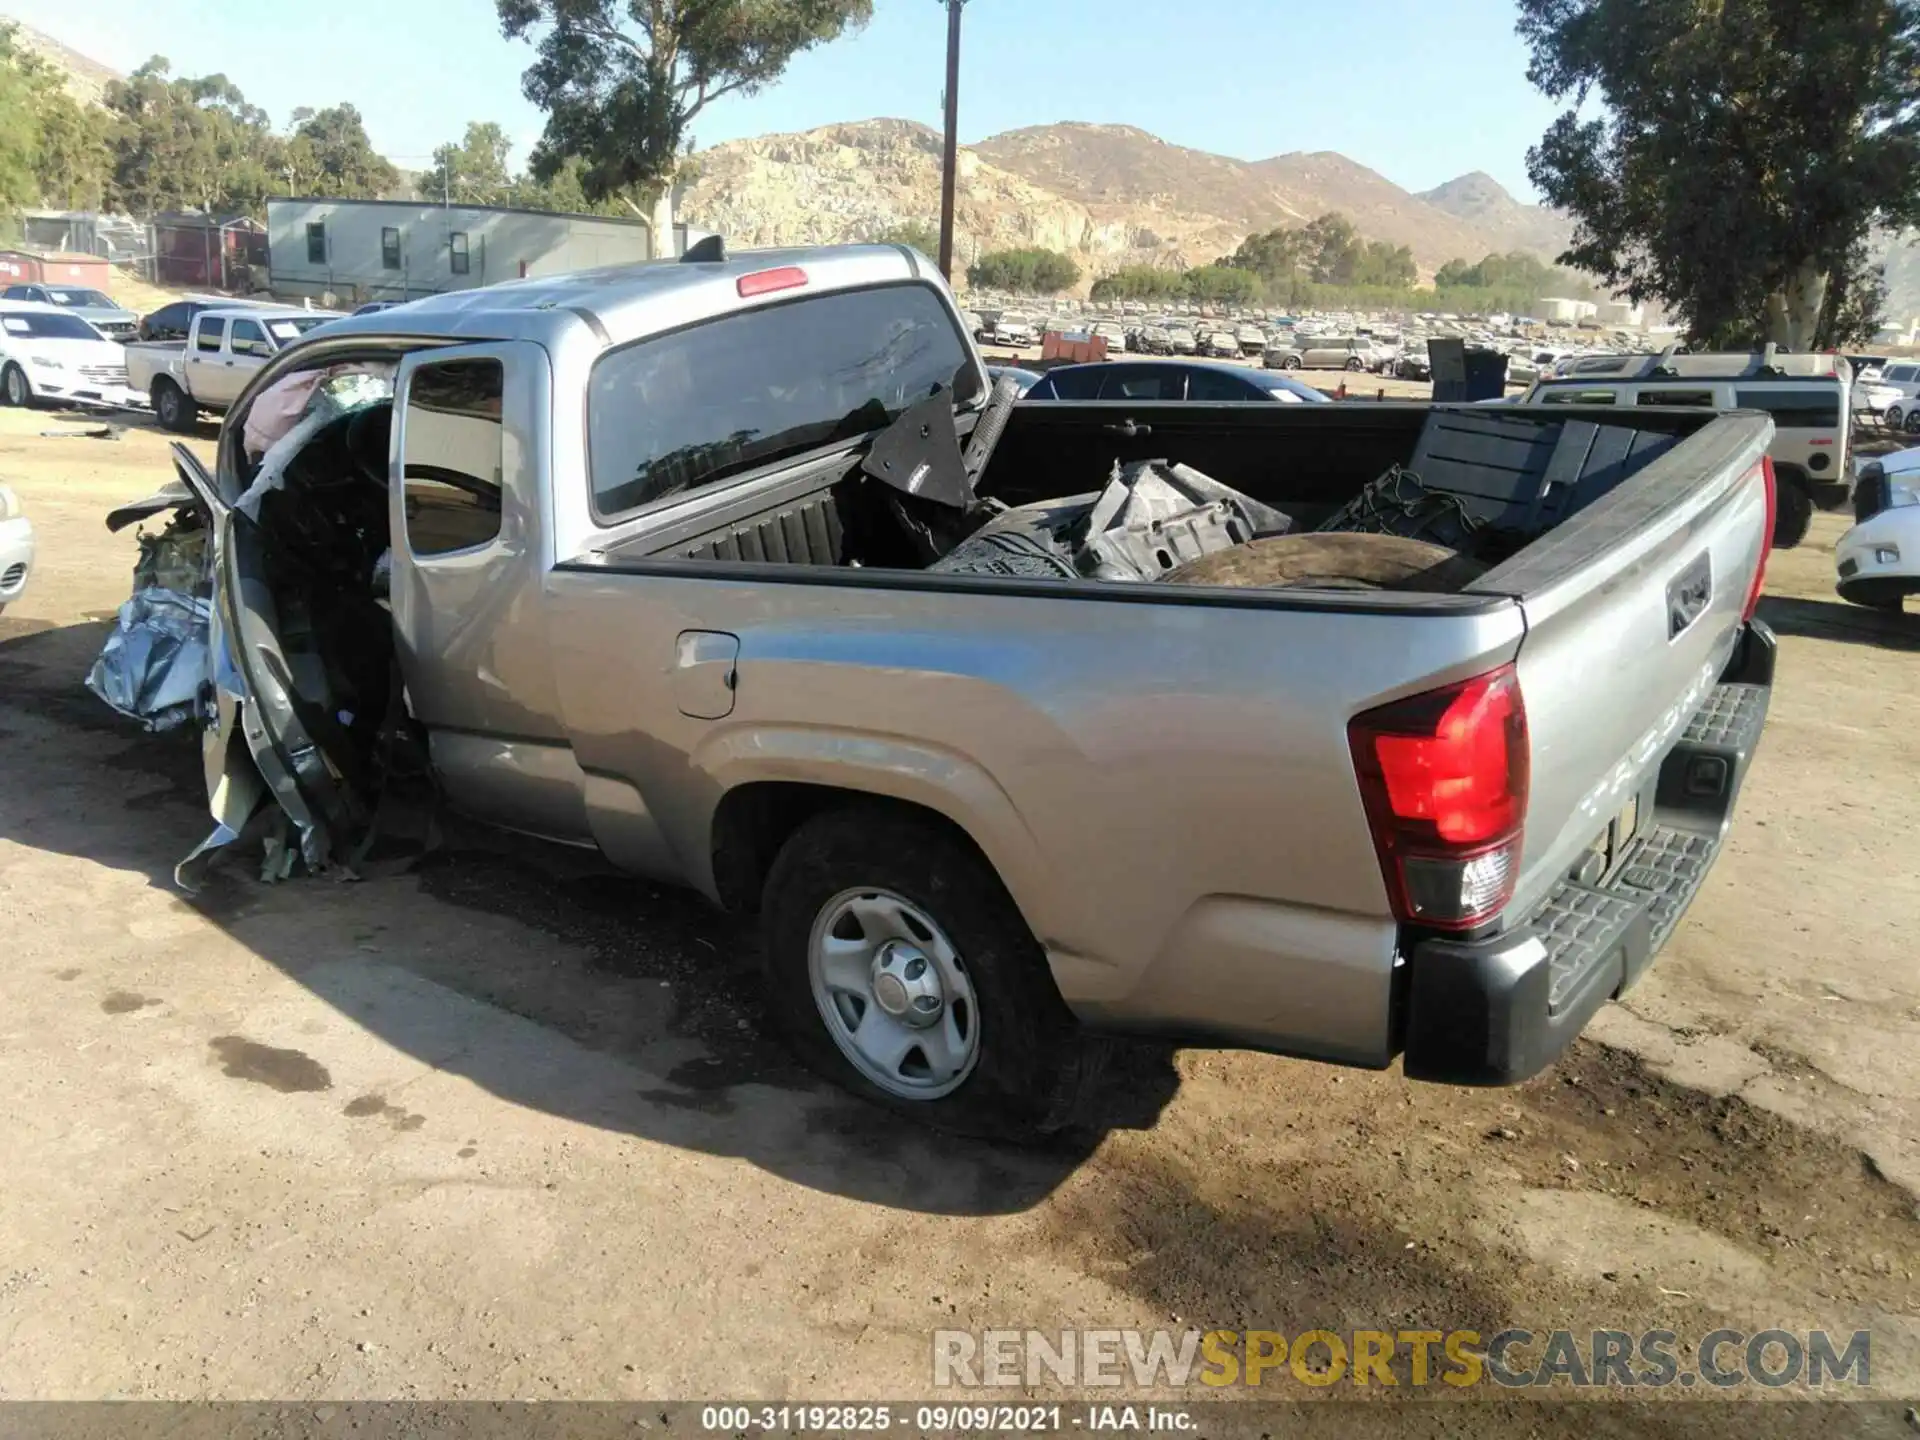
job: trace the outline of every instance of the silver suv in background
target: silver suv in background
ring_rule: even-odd
[[[1268,369],[1317,369],[1363,371],[1372,367],[1376,357],[1375,345],[1369,336],[1324,337],[1297,337],[1291,342],[1270,347],[1264,352],[1263,363]]]

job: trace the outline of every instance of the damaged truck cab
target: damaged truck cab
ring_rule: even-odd
[[[1508,1083],[1538,1071],[1652,959],[1716,856],[1766,709],[1773,641],[1752,618],[1769,531],[1768,419],[1744,414],[1357,406],[1014,402],[993,391],[942,279],[909,248],[867,246],[698,258],[464,291],[333,324],[270,361],[228,414],[213,475],[179,451],[191,512],[209,531],[208,673],[198,702],[216,830],[180,871],[191,886],[220,847],[259,834],[279,870],[359,865],[396,776],[422,754],[447,804],[762,916],[769,1014],[821,1071],[878,1101],[963,1131],[1027,1137],[1062,1124],[1097,1071],[1103,1030],[1260,1048],[1462,1083]]]

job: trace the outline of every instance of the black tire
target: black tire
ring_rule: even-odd
[[[1352,357],[1346,362],[1345,369],[1350,372],[1358,373],[1364,368],[1363,363],[1358,357]]]
[[[1885,426],[1889,429],[1899,429],[1903,420],[1900,408],[1897,404],[1889,406],[1883,414],[1882,419]]]
[[[1776,504],[1773,548],[1794,548],[1803,542],[1810,528],[1814,508],[1811,496],[1803,481],[1792,472],[1783,472],[1776,475]]]
[[[1055,988],[1043,951],[992,869],[967,843],[935,824],[880,804],[858,804],[813,816],[788,839],[770,869],[762,899],[763,950],[772,1019],[805,1064],[837,1085],[900,1114],[953,1133],[1017,1143],[1037,1143],[1069,1122],[1103,1047],[1083,1034]],[[869,885],[894,893],[920,908],[944,930],[962,956],[978,1004],[979,1052],[971,1072],[958,1088],[938,1099],[909,1099],[886,1092],[854,1067],[826,1027],[810,981],[808,951],[814,923],[828,902],[848,889]]]
[[[1286,370],[1295,371],[1299,370],[1302,364],[1301,359],[1296,356],[1287,356],[1282,363],[1282,368]]]
[[[1920,404],[1917,404],[1906,410],[1902,418],[1901,427],[1906,434],[1920,434]]]
[[[16,363],[9,362],[0,373],[0,402],[11,407],[19,407],[31,405],[33,399],[30,385],[22,368]]]
[[[164,428],[181,433],[192,432],[197,420],[197,408],[186,394],[174,382],[160,377],[153,382],[150,393],[150,401],[156,417]]]

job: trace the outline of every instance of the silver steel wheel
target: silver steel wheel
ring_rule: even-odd
[[[24,372],[16,365],[10,365],[6,367],[4,381],[6,403],[15,407],[23,407],[28,404],[30,397],[29,387]]]
[[[890,891],[864,887],[842,891],[824,904],[814,920],[808,947],[809,980],[823,1022],[841,1052],[866,1078],[895,1098],[932,1101],[951,1093],[967,1079],[979,1056],[980,1013],[964,960],[938,925],[919,907]]]

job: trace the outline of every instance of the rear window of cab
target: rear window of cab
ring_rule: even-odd
[[[713,319],[612,350],[596,362],[589,380],[587,418],[593,509],[600,518],[617,517],[671,497],[683,496],[749,471],[880,430],[907,408],[949,386],[962,404],[980,395],[983,380],[954,317],[930,285],[907,283],[803,297]]]

